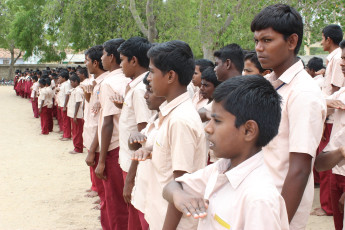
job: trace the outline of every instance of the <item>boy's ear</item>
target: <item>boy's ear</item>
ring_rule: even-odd
[[[244,129],[244,140],[247,142],[251,142],[257,139],[259,134],[259,128],[257,123],[253,120],[249,120],[243,125]]]
[[[130,62],[131,64],[135,66],[136,65],[138,64],[138,61],[137,57],[133,56]]]
[[[232,61],[230,59],[226,59],[225,65],[226,63],[226,69],[230,70],[231,68]]]
[[[290,35],[288,38],[287,43],[288,41],[289,50],[294,51],[297,46],[298,40],[298,35],[294,33],[295,34]]]
[[[167,76],[168,84],[171,84],[177,81],[178,81],[178,76],[176,72],[172,70],[171,70],[166,74]]]

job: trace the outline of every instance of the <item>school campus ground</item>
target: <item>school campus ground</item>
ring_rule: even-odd
[[[34,118],[29,100],[16,96],[12,86],[0,86],[0,157],[1,161],[0,174],[0,230],[32,230],[69,229],[73,230],[90,229],[102,229],[98,220],[99,211],[92,209],[97,198],[90,198],[84,197],[86,189],[90,187],[89,169],[84,162],[87,153],[74,155],[68,153],[73,147],[72,143],[59,141],[60,134],[52,133],[47,136],[40,135],[40,120]],[[310,216],[307,230],[327,230],[334,229],[332,217],[324,217]],[[319,206],[319,189],[315,189],[315,195],[313,208]],[[58,129],[55,124],[54,129]]]

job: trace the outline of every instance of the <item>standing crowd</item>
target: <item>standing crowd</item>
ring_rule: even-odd
[[[103,229],[135,230],[186,229],[282,229],[301,230],[306,228],[312,205],[314,193],[314,183],[319,183],[321,208],[313,211],[319,215],[333,215],[336,230],[343,229],[345,189],[345,86],[345,40],[340,25],[330,25],[324,28],[320,36],[324,50],[329,52],[325,67],[321,58],[313,58],[305,65],[297,55],[303,40],[303,23],[301,15],[292,6],[277,4],[265,8],[255,16],[251,24],[255,45],[255,51],[244,51],[238,44],[230,44],[214,52],[215,62],[205,59],[195,60],[190,45],[180,40],[151,44],[146,38],[134,37],[127,40],[117,38],[92,47],[85,52],[85,67],[18,72],[15,79],[15,90],[18,96],[31,99],[34,117],[40,118],[42,134],[47,135],[53,131],[53,117],[57,118],[61,142],[73,140],[74,149],[69,153],[77,154],[87,150],[86,163],[90,170],[91,184],[90,194],[97,194],[100,199],[100,221]]]

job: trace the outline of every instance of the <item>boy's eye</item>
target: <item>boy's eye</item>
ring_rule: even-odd
[[[217,123],[221,123],[221,121],[215,118],[214,117],[214,122]]]
[[[264,39],[264,42],[267,43],[271,41],[271,39]]]

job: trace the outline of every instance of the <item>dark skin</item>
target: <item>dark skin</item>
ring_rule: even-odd
[[[255,48],[260,62],[263,68],[268,69],[272,68],[276,75],[276,80],[289,68],[299,60],[294,53],[297,46],[298,38],[298,34],[292,34],[285,40],[282,35],[271,28],[267,28],[259,31],[254,31]],[[290,152],[289,161],[289,167],[287,175],[284,182],[281,194],[285,200],[289,221],[291,222],[299,206],[311,172],[312,158],[308,153],[302,153]],[[274,82],[272,82],[273,86]]]

